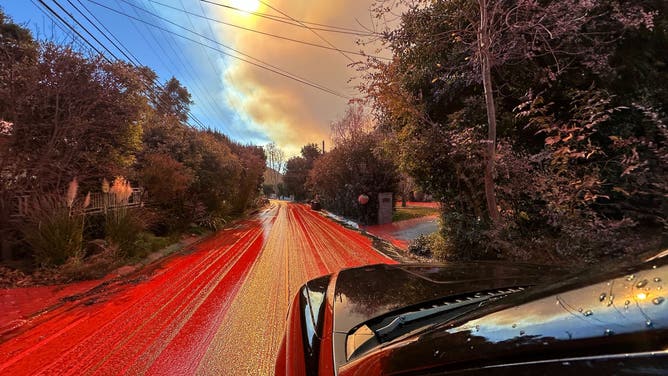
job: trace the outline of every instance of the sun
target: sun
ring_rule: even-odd
[[[230,2],[232,6],[240,9],[247,12],[253,12],[257,11],[260,5],[260,1],[258,0],[230,0]]]

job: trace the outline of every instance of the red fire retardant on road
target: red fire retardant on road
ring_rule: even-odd
[[[0,374],[15,375],[146,374],[165,375],[188,374],[271,374],[283,331],[289,302],[299,286],[307,280],[342,268],[371,263],[390,263],[394,262],[374,250],[368,238],[335,224],[302,205],[277,203],[256,217],[219,232],[193,247],[189,253],[172,256],[158,264],[126,277],[107,281],[72,299],[61,299],[48,310],[16,322],[0,331]]]

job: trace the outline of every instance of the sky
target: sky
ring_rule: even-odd
[[[329,126],[331,122],[341,117],[350,99],[361,96],[355,88],[358,74],[351,64],[365,59],[353,53],[363,50],[370,54],[388,56],[386,51],[375,51],[376,45],[360,46],[357,41],[374,38],[364,34],[384,28],[374,21],[369,10],[374,0],[89,0],[0,0],[4,12],[16,22],[29,28],[37,38],[66,42],[73,40],[72,32],[45,8],[50,7],[99,49],[107,54],[85,30],[90,32],[115,55],[126,60],[119,48],[124,50],[129,57],[154,70],[163,82],[174,76],[191,92],[193,101],[191,123],[196,126],[203,125],[219,130],[238,142],[263,145],[273,141],[290,157],[298,154],[304,144],[325,142],[327,150],[331,146]],[[74,38],[75,45],[85,45],[79,38]],[[286,38],[319,46],[314,46],[284,39]]]

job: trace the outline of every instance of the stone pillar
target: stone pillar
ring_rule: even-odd
[[[393,202],[392,201],[393,196],[392,192],[383,192],[378,194],[378,204],[379,202],[378,211],[378,224],[384,224],[391,223],[392,221]]]

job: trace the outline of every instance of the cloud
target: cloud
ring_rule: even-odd
[[[224,75],[228,81],[228,98],[235,98],[229,103],[248,116],[257,127],[282,148],[288,156],[296,155],[304,144],[312,142],[320,143],[324,139],[329,144],[329,124],[345,111],[347,100],[327,93],[237,60],[230,59]],[[220,38],[238,50],[286,71],[350,97],[358,95],[349,81],[356,74],[348,59],[338,52],[296,43],[217,24],[217,32]],[[355,19],[368,20],[370,1],[346,2],[327,1],[297,2],[286,0],[272,0],[269,4],[295,19],[357,29],[362,29]],[[220,7],[210,8],[217,19],[269,33],[321,45],[328,44],[307,29],[244,14]],[[338,48],[348,50],[360,50],[353,35],[318,32]],[[259,11],[265,13],[284,17],[263,4]],[[350,55],[355,60],[363,59],[358,56]]]

